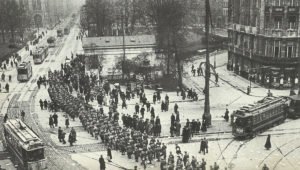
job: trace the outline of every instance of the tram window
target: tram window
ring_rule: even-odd
[[[18,69],[18,74],[27,74],[27,70],[25,69]]]
[[[37,161],[43,159],[44,159],[44,149],[39,149],[37,150],[31,151],[27,151],[26,155],[27,161]]]

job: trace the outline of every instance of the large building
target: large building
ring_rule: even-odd
[[[55,25],[60,22],[63,18],[70,14],[75,7],[79,4],[80,0],[50,0],[16,0],[22,7],[23,5],[25,9],[28,14],[32,19],[31,20],[31,25],[35,27],[51,27]]]
[[[48,7],[47,0],[17,0],[17,1],[22,7],[23,5],[25,9],[28,14],[32,19],[31,20],[31,24],[35,26],[33,27],[42,27],[47,24],[48,18],[48,14],[47,9]]]
[[[103,68],[103,76],[117,75],[120,76],[121,74],[120,72],[116,72],[114,63],[115,64],[120,60],[122,60],[124,53],[125,48],[125,53],[126,59],[132,59],[142,54],[147,54],[151,66],[160,65],[161,61],[157,60],[155,50],[156,43],[154,35],[139,35],[137,36],[124,36],[124,47],[123,44],[123,36],[92,37],[87,37],[83,38],[82,43],[83,48],[84,52],[84,55],[93,60],[92,62],[101,61]],[[94,55],[98,59],[93,59]],[[85,63],[89,63],[88,61]]]
[[[299,10],[300,4],[300,0],[229,0],[229,6],[228,10],[229,16],[229,22],[230,26],[228,30],[229,40],[228,69],[246,78],[261,84],[269,88],[287,87],[285,88],[293,87],[298,81],[297,69],[300,63],[300,27],[299,22],[300,14]]]

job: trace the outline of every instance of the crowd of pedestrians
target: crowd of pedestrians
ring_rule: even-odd
[[[8,67],[15,68],[13,67],[17,67],[17,55],[13,55],[12,57],[6,60],[4,61],[6,62],[0,63],[1,71],[2,71],[1,76],[0,88],[0,92],[5,92],[3,91],[4,89],[8,94],[10,89],[10,84],[8,83],[12,82],[12,77],[9,73],[9,75],[7,75]]]

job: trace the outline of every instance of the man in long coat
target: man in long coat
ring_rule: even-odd
[[[105,170],[106,168],[104,159],[102,155],[101,155],[99,159],[100,166],[100,170]]]

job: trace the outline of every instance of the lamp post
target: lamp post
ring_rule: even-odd
[[[122,10],[122,15],[121,13],[122,21],[122,26],[121,24],[122,28],[122,33],[123,31],[122,36],[123,44],[122,42],[123,46],[122,46],[123,48],[123,53],[122,68],[122,80],[124,80],[125,76],[125,62],[126,56],[125,41],[125,37],[124,22],[125,10]]]
[[[206,38],[205,36],[206,42],[206,61],[205,78],[205,100],[204,107],[203,120],[205,121],[206,125],[206,126],[210,126],[211,124],[210,104],[209,94],[210,70],[210,63],[209,46],[209,35],[210,13],[210,9],[209,0],[205,0],[206,15],[205,20],[205,32]]]

